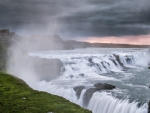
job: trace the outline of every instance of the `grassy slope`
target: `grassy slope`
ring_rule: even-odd
[[[7,51],[6,53],[7,49],[6,44],[4,42],[0,41],[0,70],[4,70],[5,68],[6,63]]]
[[[64,99],[64,98],[49,94],[45,92],[42,92],[34,90],[29,87],[21,80],[17,78],[7,74],[0,73],[0,113],[46,113],[50,112],[57,113],[92,113],[89,111],[84,109],[77,105],[72,103],[67,100]]]

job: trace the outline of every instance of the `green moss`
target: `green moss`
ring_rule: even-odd
[[[7,74],[1,73],[0,74],[0,112],[3,113],[46,113],[50,112],[57,113],[91,113],[91,112],[87,110],[82,108],[79,106],[68,101],[61,97],[49,94],[45,92],[42,92],[31,89],[28,85],[25,84],[25,82],[17,78]]]

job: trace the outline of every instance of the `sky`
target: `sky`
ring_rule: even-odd
[[[0,0],[0,29],[8,28],[12,31],[16,32],[17,34],[25,36],[32,35],[45,34],[43,35],[52,34],[57,34],[64,39],[77,40],[92,42],[111,43],[120,43],[143,44],[150,44],[150,0]]]

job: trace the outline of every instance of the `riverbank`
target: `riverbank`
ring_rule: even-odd
[[[72,103],[65,99],[61,97],[49,94],[45,92],[42,92],[31,89],[24,81],[13,76],[8,74],[0,73],[0,109],[2,113],[42,113],[91,113],[91,112],[85,109],[84,109],[77,105]]]

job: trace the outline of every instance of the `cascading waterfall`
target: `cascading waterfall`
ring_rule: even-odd
[[[147,66],[149,58],[147,55],[146,51],[133,51],[113,52],[97,51],[94,53],[90,51],[78,50],[74,50],[72,51],[68,51],[48,52],[38,52],[29,54],[32,56],[38,56],[42,58],[56,58],[60,59],[63,63],[61,74],[58,79],[48,82],[43,81],[39,82],[39,90],[46,91],[52,94],[58,95],[63,97],[83,107],[90,109],[94,113],[148,113],[148,106],[146,102],[140,106],[137,105],[141,102],[133,99],[133,95],[130,95],[132,88],[135,95],[139,95],[135,91],[138,90],[146,91],[145,93],[149,96],[150,92],[146,86],[142,82],[140,86],[136,82],[132,86],[127,84],[132,84],[132,77],[141,77],[140,75],[134,76],[134,73],[129,73],[125,72],[129,69],[138,70],[143,70],[139,67],[143,66]],[[120,92],[122,92],[121,95],[123,95],[127,93],[126,98],[122,98],[123,96],[119,98],[115,97],[112,94],[113,91],[97,91],[91,92],[92,96],[90,98],[86,98],[88,103],[85,103],[85,96],[86,92],[89,88],[93,88],[93,84],[98,82],[96,81],[106,83],[114,83]],[[77,92],[74,88],[77,86],[81,86],[77,96]],[[125,75],[133,75],[126,78]],[[127,85],[131,89],[127,90]],[[143,95],[140,97],[145,99]],[[115,94],[118,95],[118,93]]]
[[[135,102],[129,103],[129,101],[128,100],[124,100],[122,101],[118,99],[113,98],[112,96],[108,95],[105,93],[96,93],[98,92],[94,93],[89,103],[88,108],[89,109],[93,111],[93,113],[148,113],[147,106],[147,104],[145,104],[139,108],[138,105],[139,104]]]

